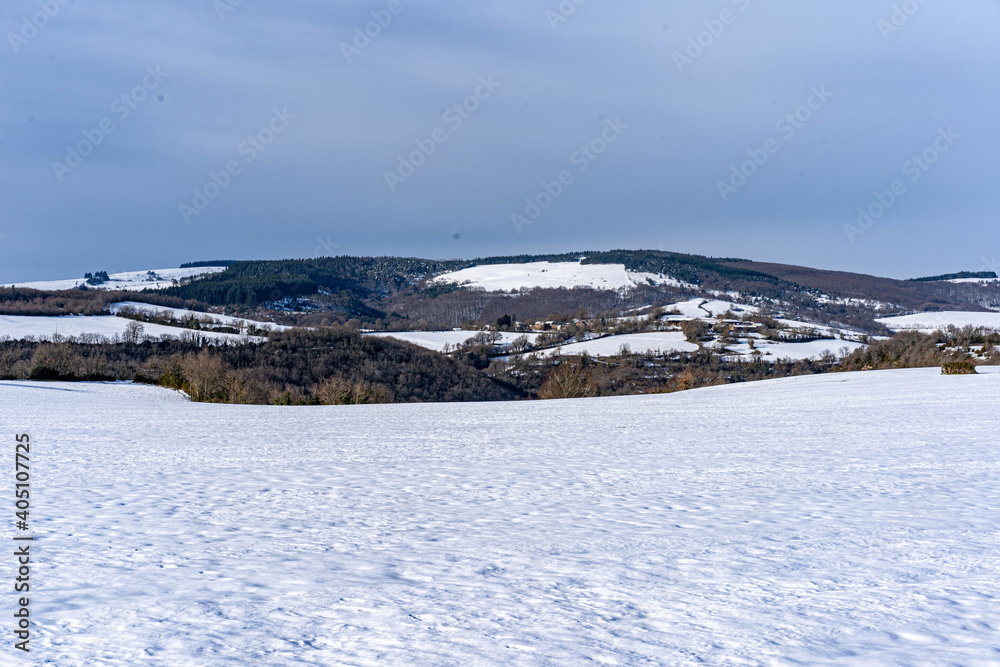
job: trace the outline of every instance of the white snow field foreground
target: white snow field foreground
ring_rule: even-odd
[[[12,471],[14,434],[30,430],[33,447],[31,614],[35,623],[31,659],[63,667],[83,665],[995,665],[1000,663],[1000,410],[1000,373],[991,368],[976,376],[942,376],[936,368],[802,377],[655,396],[497,404],[441,404],[296,408],[193,404],[166,390],[124,384],[0,383],[0,428]],[[13,582],[13,558],[0,558],[0,577]],[[8,638],[0,662],[21,665]]]

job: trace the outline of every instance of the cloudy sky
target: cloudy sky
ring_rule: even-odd
[[[616,248],[649,248],[792,263],[902,277],[984,268],[999,255],[997,159],[1000,146],[1000,1],[848,0],[502,1],[405,0],[360,2],[221,0],[124,1],[11,0],[0,12],[5,37],[0,47],[0,282],[80,276],[84,271],[164,268],[195,260],[387,254],[441,258]]]

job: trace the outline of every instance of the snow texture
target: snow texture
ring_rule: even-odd
[[[116,313],[126,306],[135,310],[152,314],[157,313],[179,320],[192,316],[199,320],[213,320],[221,324],[243,329],[247,325],[253,325],[261,329],[268,329],[278,331],[283,331],[293,328],[274,323],[211,313],[207,313],[185,309],[164,307],[138,302],[122,302],[114,304],[110,307],[112,313]]]
[[[660,285],[691,288],[695,287],[662,275],[627,271],[623,264],[584,264],[576,262],[535,262],[523,264],[482,265],[444,274],[433,279],[432,283],[452,283],[481,288],[487,291],[509,291],[536,288],[560,288],[589,287],[597,289],[618,290],[627,289],[650,282]]]
[[[581,355],[585,353],[592,356],[613,356],[619,354],[623,345],[627,346],[632,353],[658,352],[663,353],[686,352],[694,352],[698,351],[698,345],[686,341],[684,335],[680,332],[652,332],[611,336],[582,342],[565,344],[560,347],[542,351],[541,354]]]
[[[810,359],[818,359],[828,352],[838,357],[846,356],[841,354],[843,348],[847,348],[848,354],[864,347],[861,343],[836,339],[824,339],[802,342],[775,342],[758,338],[754,342],[754,349],[750,348],[748,343],[731,344],[726,348],[746,359],[752,358],[754,351],[760,352],[765,361],[774,361],[782,359],[789,359],[794,361]]]
[[[967,326],[984,327],[996,329],[1000,329],[1000,313],[994,312],[978,312],[940,311],[938,312],[926,312],[902,316],[882,318],[875,321],[885,324],[892,331],[911,330],[917,330],[927,332],[932,332],[940,330],[947,330],[950,325],[960,328]]]
[[[113,315],[101,316],[65,316],[55,317],[33,316],[10,316],[0,315],[0,339],[5,336],[15,339],[24,339],[29,337],[51,339],[57,335],[63,337],[90,335],[103,336],[110,338],[123,335],[131,320]],[[240,342],[246,337],[235,334],[199,331],[150,323],[142,323],[144,335],[156,338],[168,337],[177,339],[193,335],[205,340],[217,342],[221,341]],[[250,336],[250,340],[259,341],[264,339]]]
[[[680,317],[684,319],[714,319],[728,311],[732,311],[736,315],[740,317],[755,315],[761,311],[757,306],[738,304],[726,301],[697,298],[669,305],[664,307],[665,312],[675,309],[680,313]],[[676,319],[677,316],[667,315],[667,319]]]
[[[172,286],[174,280],[180,280],[224,271],[226,267],[197,267],[191,268],[156,269],[151,272],[156,276],[150,276],[147,270],[109,274],[110,281],[99,285],[88,285],[88,288],[115,291],[140,291],[144,289],[160,289]],[[64,290],[73,289],[87,283],[83,277],[74,279],[17,283],[12,286],[44,290]]]
[[[943,377],[936,368],[802,377],[652,396],[497,404],[443,404],[293,408],[193,404],[166,390],[121,384],[0,383],[0,431],[7,440],[7,470],[13,469],[13,434],[29,430],[33,444],[35,559],[31,595],[35,636],[31,658],[62,667],[101,665],[788,665],[995,665],[1000,663],[1000,529],[997,440],[1000,429],[1000,373]],[[0,663],[23,664],[7,640]],[[0,558],[0,577],[13,580],[13,558]]]
[[[440,352],[447,345],[453,348],[464,343],[482,332],[462,330],[464,331],[406,332],[381,332],[366,334],[375,336],[391,338]],[[540,335],[535,333],[501,332],[499,342],[506,345],[523,336],[527,337],[529,341],[533,341]]]

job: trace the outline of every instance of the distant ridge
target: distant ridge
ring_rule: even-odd
[[[181,264],[179,268],[191,268],[214,267],[229,267],[238,262],[238,260],[219,260],[215,261],[206,261],[190,262]]]
[[[947,274],[938,276],[909,279],[912,282],[931,282],[964,279],[998,279],[997,273],[990,271],[970,272],[964,271],[959,273]]]

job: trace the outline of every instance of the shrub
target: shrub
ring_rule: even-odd
[[[710,327],[706,322],[699,320],[687,320],[681,323],[681,329],[687,341],[693,343],[697,343],[702,341],[708,333]]]
[[[382,384],[363,382],[351,382],[345,378],[337,377],[329,377],[319,387],[316,394],[323,405],[383,404],[393,402],[393,396],[390,390]]]
[[[219,401],[225,399],[227,378],[229,367],[220,358],[205,350],[198,354],[185,357],[181,363],[181,372],[186,382],[184,387],[194,401]]]
[[[978,374],[975,366],[972,362],[964,361],[957,361],[955,362],[947,362],[942,365],[942,374],[949,375],[959,375]]]
[[[591,371],[585,365],[585,361],[579,363],[563,362],[550,372],[541,386],[538,393],[539,398],[546,399],[581,398],[597,396],[599,391],[599,385],[595,380]]]

